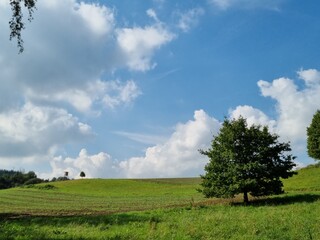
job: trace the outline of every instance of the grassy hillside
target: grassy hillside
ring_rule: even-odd
[[[297,192],[298,191],[305,191],[312,192],[314,191],[319,192],[320,190],[320,164],[315,164],[317,165],[311,165],[308,167],[299,170],[298,175],[297,175],[292,178],[286,179],[284,183],[285,190],[289,192],[293,191]]]
[[[249,206],[244,206],[239,202],[210,200],[216,204],[208,204],[207,200],[194,190],[199,186],[199,179],[164,179],[130,180],[79,180],[53,183],[55,188],[49,189],[43,184],[33,188],[19,188],[0,191],[0,209],[2,216],[0,223],[0,239],[247,239],[320,239],[320,168],[313,167],[300,170],[298,175],[284,181],[284,186],[287,194],[256,200]]]
[[[17,188],[0,191],[0,212],[5,213],[9,213],[39,215],[53,215],[100,214],[161,208],[185,205],[190,203],[190,201],[204,201],[203,197],[196,190],[199,186],[200,179],[193,179],[167,179],[123,180],[85,179],[50,183],[49,188],[47,183],[36,185],[32,188]]]

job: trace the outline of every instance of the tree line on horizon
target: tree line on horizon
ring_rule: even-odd
[[[38,178],[35,172],[31,171],[24,173],[23,171],[7,170],[2,169],[1,171],[0,169],[0,189],[4,189],[11,188],[24,185],[27,185],[40,183],[45,181],[45,180]]]
[[[22,186],[32,185],[41,183],[46,182],[50,182],[63,181],[70,180],[69,178],[64,176],[62,177],[53,177],[51,180],[38,178],[34,171],[30,171],[26,173],[22,170],[19,171],[11,170],[0,169],[0,189],[5,189]]]
[[[18,171],[14,170],[10,170],[0,169],[0,190],[2,189],[6,189],[15,187],[31,185],[37,184],[45,182],[49,182],[66,181],[71,179],[67,176],[53,177],[51,180],[38,178],[35,172],[34,171],[24,172],[24,170],[20,170]],[[83,179],[86,175],[84,171],[81,171],[79,175]]]

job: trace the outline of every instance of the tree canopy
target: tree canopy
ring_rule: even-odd
[[[0,189],[12,188],[13,187],[24,185],[39,183],[45,181],[36,177],[38,176],[32,171],[27,172],[29,173],[25,173],[21,171],[7,170],[2,170],[1,168],[0,173]]]
[[[317,110],[313,117],[312,121],[310,125],[307,129],[307,149],[308,155],[316,160],[320,160],[320,110]]]
[[[80,177],[82,178],[86,176],[84,172],[82,170],[80,173]]]
[[[37,0],[10,0],[10,2],[12,13],[12,17],[10,21],[9,20],[10,32],[10,39],[11,41],[14,37],[15,38],[17,39],[17,43],[19,50],[20,53],[22,53],[24,49],[23,44],[23,40],[21,35],[21,31],[25,28],[25,22],[24,24],[23,19],[22,6],[24,6],[28,11],[28,15],[29,13],[28,19],[30,22],[33,18],[33,13],[36,7],[35,5]]]
[[[209,162],[205,167],[205,174],[201,176],[202,180],[200,191],[207,197],[229,198],[241,193],[243,194],[244,202],[248,202],[248,194],[255,196],[263,196],[283,193],[281,178],[287,178],[292,176],[296,173],[292,169],[296,165],[293,161],[296,157],[285,153],[291,151],[290,144],[278,142],[278,136],[269,132],[268,128],[255,125],[249,127],[245,119],[241,117],[237,120],[231,120],[225,119],[218,135],[213,138],[210,149],[206,151],[200,150],[201,153],[209,157]]]

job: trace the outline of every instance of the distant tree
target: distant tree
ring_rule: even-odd
[[[39,178],[32,178],[30,179],[25,182],[24,181],[24,185],[29,185],[38,184],[44,182],[44,180]]]
[[[320,110],[317,110],[313,117],[312,121],[310,125],[307,129],[307,149],[308,155],[316,160],[320,160]]]
[[[237,120],[229,120],[225,119],[219,134],[215,136],[211,144],[211,149],[206,151],[200,150],[201,153],[209,157],[209,162],[205,167],[205,175],[201,176],[202,180],[200,191],[207,197],[229,198],[241,193],[243,194],[244,203],[248,203],[248,194],[255,196],[263,196],[283,193],[281,178],[287,178],[292,176],[296,173],[292,169],[296,164],[292,161],[296,158],[284,152],[291,151],[289,143],[279,143],[277,135],[269,133],[268,128],[254,125],[248,127],[245,119],[241,117]]]
[[[82,171],[81,170],[80,177],[83,178],[86,176],[84,172]]]
[[[71,180],[67,177],[63,176],[64,177],[60,177],[56,178],[56,181],[66,181]]]
[[[35,4],[37,0],[10,0],[10,2],[12,13],[12,17],[10,21],[9,22],[9,26],[11,31],[10,34],[10,41],[14,38],[18,39],[17,40],[17,45],[19,49],[19,52],[22,53],[24,49],[23,44],[23,40],[21,36],[21,32],[25,27],[23,20],[22,5],[22,1],[24,6],[27,9],[29,14],[28,19],[30,22],[33,18],[33,13],[36,8]]]

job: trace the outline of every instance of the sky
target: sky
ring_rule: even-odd
[[[198,149],[208,149],[213,136],[217,134],[225,118],[246,117],[249,124],[267,125],[272,133],[278,134],[281,141],[290,141],[293,155],[297,156],[296,162],[299,167],[315,163],[306,153],[306,129],[311,122],[313,114],[320,108],[320,14],[320,3],[315,1],[277,0],[142,0],[103,1],[49,0],[37,1],[37,6],[32,23],[27,22],[22,34],[25,51],[20,55],[15,40],[9,41],[9,22],[11,15],[9,0],[0,0],[0,169],[35,171],[40,178],[62,177],[67,170],[71,178],[78,178],[81,170],[90,178],[131,178],[194,177],[204,173],[204,167],[209,160],[199,153]]]

